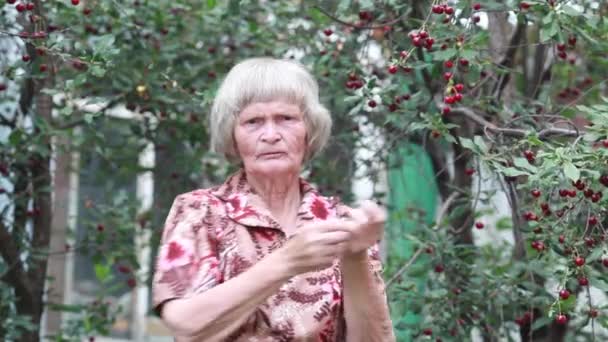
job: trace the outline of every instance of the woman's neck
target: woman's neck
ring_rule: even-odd
[[[271,213],[282,225],[294,223],[301,201],[299,174],[294,172],[289,174],[268,176],[251,173],[247,173],[247,179],[250,185],[255,191],[258,196],[262,199]],[[283,227],[286,228],[293,228],[291,227]]]

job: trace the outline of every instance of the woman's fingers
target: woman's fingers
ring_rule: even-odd
[[[365,213],[371,223],[378,223],[385,222],[387,215],[385,209],[381,207],[372,201],[364,201],[361,206],[361,210]]]

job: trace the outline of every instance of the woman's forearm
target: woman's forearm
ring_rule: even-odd
[[[347,329],[347,342],[386,342],[395,340],[392,328],[383,282],[370,266],[370,258],[367,251],[343,259],[341,262],[344,291],[344,310]]]
[[[281,266],[280,258],[275,255],[271,254],[238,276],[203,292],[188,298],[171,300],[164,305],[162,312],[163,319],[167,325],[177,337],[177,341],[183,342],[190,341],[213,341],[220,340],[237,330],[256,309],[260,305],[271,295],[277,292],[283,283],[289,278],[287,269]]]

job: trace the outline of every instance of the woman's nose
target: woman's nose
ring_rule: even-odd
[[[265,124],[262,134],[262,140],[269,143],[275,143],[282,138],[276,127],[274,123],[270,123],[266,125]]]

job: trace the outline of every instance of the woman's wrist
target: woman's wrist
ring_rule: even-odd
[[[357,264],[366,263],[368,259],[367,258],[367,249],[357,252],[345,254],[341,259],[342,264],[343,263],[350,264]]]

